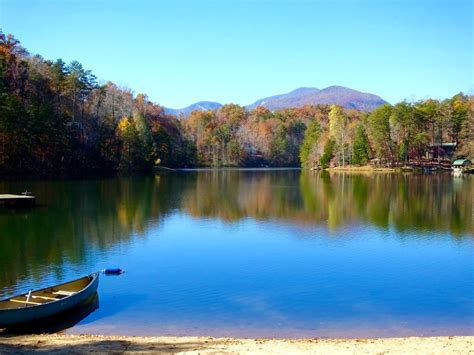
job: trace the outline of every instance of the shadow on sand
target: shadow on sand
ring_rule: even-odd
[[[78,341],[68,339],[68,337],[59,337],[55,339],[44,340],[41,336],[17,336],[7,339],[0,337],[0,353],[19,353],[42,352],[52,354],[91,353],[89,352],[110,353],[135,352],[170,353],[175,353],[195,351],[207,351],[212,350],[212,346],[201,342],[191,342],[174,343],[170,341],[157,341],[141,343],[132,342],[128,340],[90,340],[86,337]]]

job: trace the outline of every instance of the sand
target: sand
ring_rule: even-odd
[[[77,335],[54,334],[50,335],[0,336],[0,354],[12,352],[41,352],[51,354],[66,354],[92,352],[111,353],[138,352],[142,353],[181,354],[474,354],[474,336],[430,337],[380,338],[376,339],[244,339],[201,337],[135,337],[113,336]]]

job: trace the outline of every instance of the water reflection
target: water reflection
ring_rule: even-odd
[[[296,225],[319,225],[333,231],[355,224],[366,224],[403,231],[441,232],[454,238],[470,237],[474,234],[473,221],[473,207],[474,185],[472,177],[457,179],[447,174],[430,175],[319,173],[293,171],[208,170],[196,172],[165,173],[160,175],[88,180],[0,182],[0,193],[28,190],[34,191],[42,207],[30,210],[0,210],[0,296],[12,292],[15,284],[25,278],[41,280],[45,272],[56,274],[60,280],[64,264],[80,264],[86,261],[91,249],[106,251],[118,244],[143,237],[149,226],[160,224],[171,213],[180,212],[199,218],[211,218],[231,222],[247,218],[258,220],[279,220]]]
[[[332,174],[324,173],[322,174],[302,174],[300,178],[301,195],[304,200],[304,211],[318,222],[326,221],[329,228],[334,228],[351,223],[367,223],[384,228],[392,227],[398,231],[416,230],[431,232],[448,232],[455,238],[460,237],[464,234],[473,234],[473,207],[474,185],[470,176],[463,180],[454,179],[448,174],[427,175],[417,174],[348,174],[340,173]]]
[[[218,218],[229,222],[249,217],[256,219],[278,219],[294,223],[323,225],[333,229],[355,223],[367,223],[384,228],[392,227],[399,231],[413,230],[450,232],[454,237],[460,237],[464,234],[473,234],[473,207],[474,185],[471,177],[461,180],[452,178],[449,174],[427,175],[328,173],[319,173],[292,171],[272,171],[260,172],[238,171],[207,171],[194,174],[195,186],[183,192],[181,207],[193,216]]]

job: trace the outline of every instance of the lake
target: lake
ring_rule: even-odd
[[[474,180],[472,176],[455,178],[448,174],[334,173],[316,173],[297,170],[201,170],[163,173],[142,176],[65,180],[0,181],[0,193],[18,193],[27,189],[36,195],[39,206],[33,209],[14,210],[0,209],[0,298],[68,280],[109,267],[119,267],[128,271],[120,277],[101,276],[97,309],[68,331],[74,333],[141,335],[202,335],[258,337],[337,337],[429,335],[474,335]]]

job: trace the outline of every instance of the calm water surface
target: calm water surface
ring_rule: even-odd
[[[99,308],[68,332],[105,334],[323,337],[330,336],[377,336],[474,334],[474,177],[454,178],[449,175],[430,175],[315,173],[286,170],[273,171],[211,170],[180,172],[125,178],[31,181],[0,181],[0,193],[33,190],[41,206],[31,210],[0,210],[0,298],[67,280],[108,267],[121,267],[129,272],[119,277],[102,276],[99,291]]]

